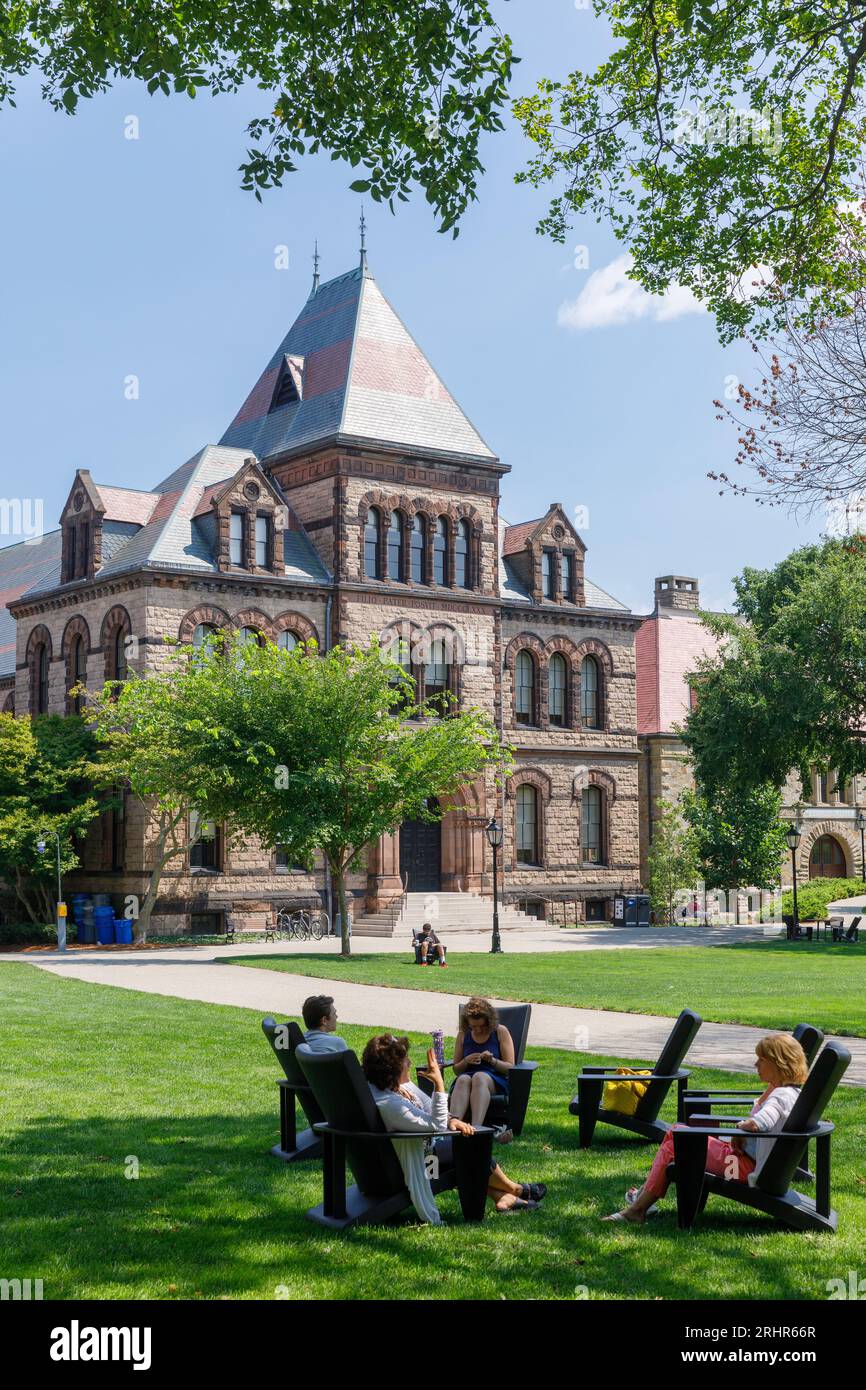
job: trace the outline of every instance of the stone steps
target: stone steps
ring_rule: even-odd
[[[398,936],[410,937],[413,929],[419,930],[424,921],[430,920],[436,933],[444,939],[463,932],[492,931],[493,899],[462,893],[417,894],[411,893],[406,895],[401,915],[396,915],[390,910],[359,915],[353,920],[353,933],[360,936],[375,936],[391,938]],[[499,925],[501,931],[534,930],[538,928],[538,920],[509,905],[499,905]]]

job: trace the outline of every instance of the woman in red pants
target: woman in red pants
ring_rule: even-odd
[[[729,1141],[709,1135],[706,1171],[736,1181],[744,1181],[763,1166],[775,1140],[762,1140],[753,1136],[781,1126],[792,1110],[808,1071],[806,1060],[801,1045],[788,1034],[774,1034],[760,1040],[756,1048],[756,1066],[759,1077],[766,1088],[753,1107],[749,1117],[740,1121],[737,1128],[745,1132],[744,1137],[735,1136]],[[666,1171],[674,1156],[673,1132],[669,1131],[660,1145],[643,1186],[627,1191],[625,1208],[608,1216],[603,1220],[644,1224],[647,1214],[665,1194],[669,1186]]]

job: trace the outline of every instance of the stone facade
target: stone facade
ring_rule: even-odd
[[[506,528],[499,518],[500,482],[506,470],[474,432],[413,345],[407,347],[367,280],[358,292],[350,275],[313,294],[299,325],[322,296],[323,309],[350,291],[373,302],[360,403],[344,406],[344,416],[384,410],[388,391],[400,398],[396,426],[382,418],[382,439],[317,438],[256,453],[251,442],[270,437],[281,371],[294,373],[286,420],[351,366],[352,354],[327,347],[277,354],[227,432],[230,443],[209,447],[149,493],[95,484],[86,471],[76,474],[61,520],[64,554],[61,582],[36,587],[10,604],[17,626],[15,708],[67,712],[78,660],[91,687],[132,672],[145,676],[172,659],[172,643],[190,643],[208,629],[251,629],[274,641],[287,632],[320,645],[366,643],[374,634],[404,653],[421,695],[448,688],[462,706],[488,710],[515,751],[515,771],[501,789],[492,775],[464,788],[445,811],[424,871],[441,891],[490,892],[492,867],[484,829],[493,814],[504,824],[502,892],[543,915],[556,900],[574,903],[579,915],[610,916],[614,892],[638,888],[638,752],[635,636],[640,620],[585,577],[586,547],[558,503],[537,520]],[[257,846],[226,843],[220,829],[196,863],[190,847],[165,870],[153,926],[172,932],[221,923],[260,928],[278,903],[332,905],[326,873],[294,870]],[[121,811],[106,814],[88,837],[82,869],[68,888],[110,892],[117,907],[145,891],[153,831],[146,810],[127,793]],[[355,913],[378,910],[411,886],[418,869],[411,834],[396,831],[369,848],[366,867],[350,883]],[[519,711],[514,675],[532,658],[533,688],[528,714]],[[409,447],[393,442],[397,429],[418,430],[413,410],[432,433]]]

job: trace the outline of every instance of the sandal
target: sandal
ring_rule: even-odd
[[[547,1187],[545,1183],[521,1183],[521,1193],[524,1199],[539,1203],[545,1196],[547,1192]]]
[[[522,1211],[533,1211],[539,1209],[539,1202],[532,1200],[525,1200],[521,1198],[515,1198],[514,1203],[506,1209],[496,1208],[499,1215],[506,1215]]]

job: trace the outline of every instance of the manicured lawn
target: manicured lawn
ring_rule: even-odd
[[[582,1007],[672,1016],[688,1005],[709,1021],[734,1022],[784,1030],[803,1020],[837,1034],[866,1037],[866,944],[851,946],[811,943],[765,942],[699,949],[693,947],[536,954],[508,954],[506,937],[504,955],[448,952],[448,969],[415,966],[409,955],[358,954],[346,962],[331,946],[325,951],[264,958],[234,956],[222,958],[224,963],[362,983]]]
[[[0,1064],[5,1081],[0,1096],[0,1207],[4,1277],[43,1278],[45,1298],[399,1298],[414,1301],[431,1295],[486,1298],[672,1298],[825,1299],[828,1281],[861,1267],[866,1227],[866,1189],[862,1161],[866,1129],[866,1094],[848,1087],[834,1101],[834,1199],[841,1218],[837,1237],[782,1233],[769,1219],[711,1198],[701,1226],[689,1234],[677,1232],[672,1199],[644,1232],[607,1226],[598,1221],[647,1168],[652,1147],[611,1133],[586,1154],[575,1149],[575,1123],[566,1112],[579,1055],[533,1048],[529,1055],[539,1063],[525,1135],[502,1153],[506,1169],[521,1178],[545,1180],[551,1189],[542,1210],[528,1217],[488,1217],[481,1226],[465,1227],[453,1193],[439,1199],[447,1225],[436,1230],[411,1223],[335,1236],[311,1226],[302,1213],[320,1197],[319,1165],[284,1166],[266,1153],[278,1133],[276,1071],[255,1013],[64,980],[17,962],[0,965]],[[693,1074],[700,1084],[737,1084],[738,1078],[701,1069]],[[344,1031],[357,1048],[370,1030],[355,1027]],[[133,1157],[141,1167],[137,1180],[124,1176]]]

